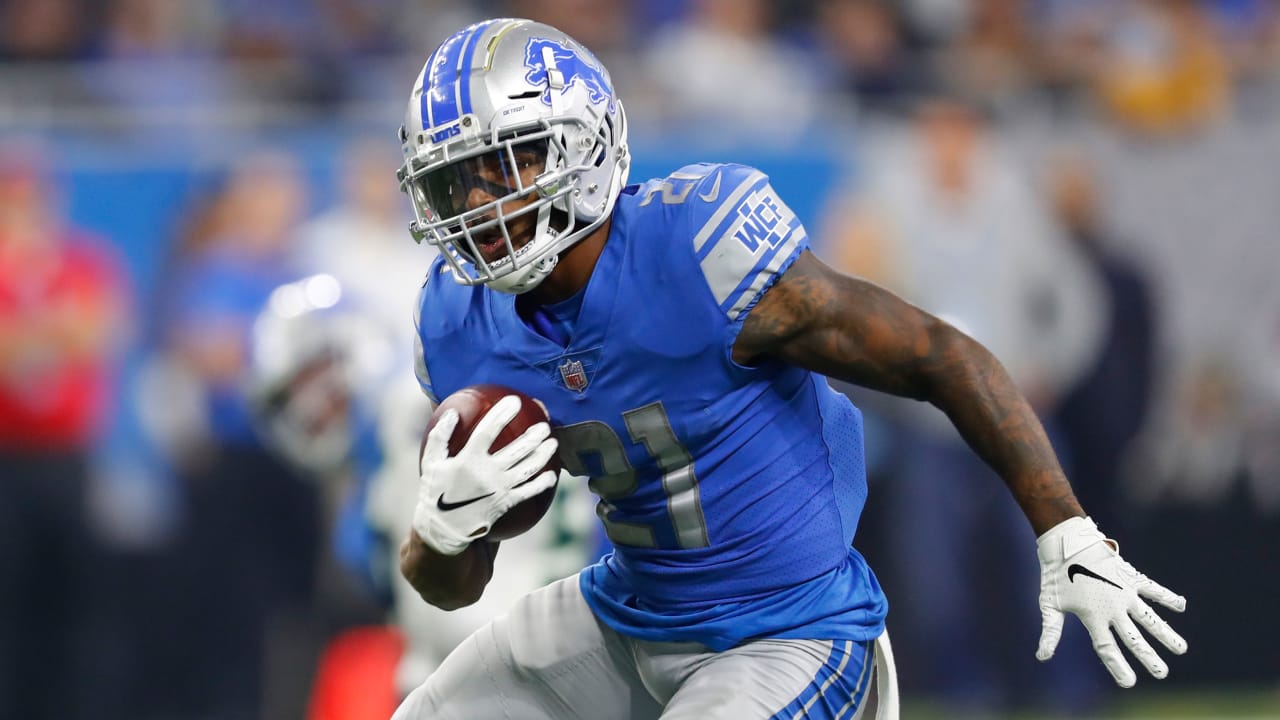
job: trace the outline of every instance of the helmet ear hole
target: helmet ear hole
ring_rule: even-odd
[[[597,153],[593,165],[596,167],[602,167],[608,158],[608,153],[610,146],[610,138],[614,136],[616,130],[613,118],[606,114],[596,134],[596,143]]]

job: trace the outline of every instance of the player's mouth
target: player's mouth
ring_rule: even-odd
[[[491,265],[508,257],[507,245],[503,234],[500,229],[495,228],[477,233],[472,238],[479,253],[486,263]],[[512,250],[518,251],[528,243],[529,239],[522,233],[511,232]]]
[[[473,238],[478,251],[486,262],[492,263],[505,256],[507,250],[505,240],[502,233],[497,229],[490,231],[486,231],[478,234]]]

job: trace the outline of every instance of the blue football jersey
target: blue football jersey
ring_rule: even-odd
[[[566,470],[587,477],[614,552],[580,574],[583,595],[602,621],[628,636],[657,641],[697,641],[719,650],[756,637],[868,640],[881,632],[888,604],[874,576],[851,544],[866,496],[861,415],[848,399],[832,390],[822,376],[773,360],[750,368],[732,361],[732,347],[744,320],[764,291],[809,247],[805,229],[759,170],[739,165],[698,164],[623,191],[613,213],[611,230],[563,345],[530,328],[517,313],[514,296],[454,283],[442,260],[437,260],[420,295],[418,377],[427,394],[441,398],[475,382],[505,384],[542,400],[549,409]]]

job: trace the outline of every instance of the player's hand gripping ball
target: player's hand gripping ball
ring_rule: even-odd
[[[435,409],[425,431],[420,449],[420,460],[425,449],[427,436],[447,409],[457,410],[459,418],[448,443],[449,456],[456,456],[466,444],[480,419],[502,398],[509,395],[516,395],[521,401],[520,410],[498,435],[488,450],[492,453],[504,447],[536,423],[549,421],[549,416],[541,404],[527,395],[511,388],[493,384],[480,384],[463,388],[443,399]],[[491,540],[507,540],[528,531],[546,514],[557,492],[554,485],[539,494],[512,507],[496,521],[485,537]],[[549,470],[558,475],[561,465],[557,456],[553,455],[542,470]]]

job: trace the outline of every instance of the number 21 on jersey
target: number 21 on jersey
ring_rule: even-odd
[[[646,524],[622,522],[609,518],[616,509],[615,502],[635,492],[638,486],[637,472],[628,459],[622,438],[605,422],[592,420],[559,427],[556,432],[561,444],[561,459],[567,471],[578,476],[591,476],[584,457],[598,456],[601,474],[589,480],[590,490],[600,497],[597,512],[611,541],[616,544],[653,548],[660,547],[654,528]],[[667,518],[679,548],[708,547],[709,541],[692,455],[676,436],[661,401],[622,413],[631,443],[642,446],[663,473],[661,480],[667,506]]]

